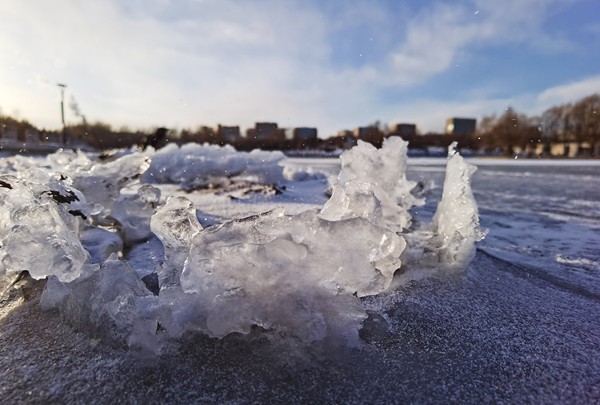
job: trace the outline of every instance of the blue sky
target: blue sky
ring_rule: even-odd
[[[140,128],[162,125],[178,128],[217,124],[251,126],[256,121],[276,121],[283,127],[315,125],[323,136],[378,120],[389,123],[414,121],[422,132],[443,130],[445,117],[500,114],[508,105],[532,116],[555,104],[570,102],[600,90],[600,3],[596,0],[343,1],[279,0],[236,1],[220,0],[179,0],[35,1],[5,0],[0,2],[0,110],[48,128],[60,127],[57,81],[67,83],[67,101],[74,97],[88,120]],[[67,108],[67,121],[73,123],[79,119]]]

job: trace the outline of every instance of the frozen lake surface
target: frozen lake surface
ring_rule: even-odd
[[[477,403],[488,402],[531,403],[594,403],[600,398],[600,170],[599,162],[474,160],[478,168],[471,181],[482,227],[488,230],[485,239],[477,242],[475,256],[464,268],[426,273],[419,258],[405,259],[388,289],[356,298],[369,316],[361,321],[359,346],[343,344],[340,338],[309,341],[291,334],[253,328],[246,334],[232,333],[220,338],[187,331],[177,341],[164,347],[160,355],[141,355],[104,336],[102,330],[88,328],[84,321],[74,322],[71,311],[41,311],[40,300],[45,281],[22,277],[3,298],[0,325],[0,393],[4,402],[188,403],[192,402],[273,403],[326,402],[365,403]],[[169,195],[184,196],[193,203],[199,223],[204,227],[282,207],[288,216],[323,207],[329,198],[326,192],[341,167],[337,159],[291,159],[278,161],[272,156],[258,157],[244,175],[273,175],[271,163],[287,167],[286,179],[264,178],[240,185],[218,184],[219,178],[211,177],[211,188],[195,183],[196,175],[157,169],[161,176],[169,174],[169,181],[151,183],[161,191],[156,206],[162,206]],[[409,181],[415,181],[425,204],[410,207],[411,223],[402,233],[410,244],[431,222],[442,197],[446,159],[411,159],[405,174]],[[163,257],[162,245],[154,238],[142,243],[134,242],[122,252],[137,272],[149,269]],[[42,158],[5,159],[3,173],[15,174],[33,166],[49,171],[68,164],[73,171],[86,165],[65,157],[50,163]],[[156,210],[131,199],[112,209],[112,216],[121,216],[123,223],[134,223],[130,207],[139,207],[137,218],[148,219]],[[110,172],[97,167],[89,172],[108,189]],[[353,238],[342,234],[328,242],[342,250]],[[136,241],[143,227],[134,227],[128,232],[121,230],[122,239]],[[90,200],[96,189],[80,179],[79,188]],[[124,184],[123,194],[133,196],[139,183]],[[238,163],[238,157],[226,155],[226,165],[231,171]],[[261,249],[250,251],[252,260],[263,258]],[[90,239],[106,247],[108,236]],[[121,176],[135,177],[136,173],[124,173],[124,165],[119,171]],[[291,238],[298,237],[297,227],[290,227]],[[333,302],[314,296],[312,303]],[[340,314],[351,313],[340,302]],[[146,202],[155,197],[146,189]],[[275,295],[269,299],[284,305]]]

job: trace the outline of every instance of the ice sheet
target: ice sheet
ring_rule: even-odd
[[[410,209],[411,225],[400,234],[408,242],[390,290],[360,298],[345,293],[331,297],[329,289],[310,288],[280,299],[278,290],[261,303],[274,314],[270,331],[255,327],[246,335],[232,333],[221,339],[205,337],[243,324],[241,316],[262,307],[239,306],[240,312],[222,312],[226,325],[206,316],[209,308],[198,294],[184,292],[180,282],[158,289],[158,274],[164,267],[163,243],[156,237],[132,245],[116,257],[106,258],[118,233],[117,225],[94,214],[87,221],[64,211],[78,202],[59,203],[47,192],[50,176],[60,182],[61,164],[47,163],[52,158],[67,163],[81,158],[71,153],[41,158],[22,157],[7,170],[22,186],[27,176],[38,184],[30,192],[41,202],[54,205],[69,232],[79,239],[101,266],[85,264],[78,279],[64,284],[51,275],[41,302],[44,309],[60,308],[61,316],[38,311],[36,290],[44,281],[33,282],[25,276],[7,292],[20,298],[19,305],[5,306],[6,294],[0,302],[0,365],[5,402],[88,402],[103,398],[109,401],[151,402],[163,397],[176,402],[310,401],[315,402],[490,402],[593,403],[598,396],[599,354],[598,345],[600,288],[598,268],[600,194],[598,165],[571,165],[564,161],[545,166],[521,165],[517,162],[482,165],[471,179],[482,226],[491,229],[485,240],[478,242],[476,257],[465,270],[405,283],[417,265],[425,273],[444,268],[442,250],[436,249],[433,217],[445,190],[447,159],[439,159],[436,167],[408,165],[407,177],[418,185],[427,203]],[[187,192],[172,184],[152,184],[162,191],[156,218],[161,225],[182,219],[184,232],[172,240],[182,240],[184,264],[194,237],[215,225],[230,229],[239,220],[283,206],[285,212],[276,221],[323,207],[327,185],[321,176],[285,181],[281,194],[218,189]],[[245,243],[251,259],[272,256],[281,261],[278,250]],[[145,362],[123,351],[154,353],[163,345],[163,356]],[[306,302],[295,317],[277,321],[293,302]],[[134,196],[141,185],[134,180],[119,190],[119,196]],[[340,342],[354,342],[359,327],[361,350],[344,350]],[[297,242],[277,235],[283,229],[277,224],[274,242],[297,247]],[[313,173],[337,165],[332,159],[315,163]],[[79,195],[65,179],[56,197],[68,197],[67,189]],[[329,244],[343,249],[346,233]],[[249,219],[255,228],[262,229],[268,220]],[[181,213],[166,201],[181,198]],[[192,226],[196,218],[203,224],[203,230]],[[8,273],[9,280],[19,279],[18,273]],[[249,236],[241,231],[235,234],[246,241]],[[175,345],[168,339],[181,336]],[[339,314],[347,316],[332,324]],[[39,167],[46,175],[31,171]],[[342,337],[328,341],[326,335]]]

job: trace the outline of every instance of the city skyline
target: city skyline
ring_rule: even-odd
[[[103,121],[116,126],[146,127],[162,125],[175,128],[234,123],[246,128],[258,121],[276,121],[283,127],[316,126],[322,138],[336,133],[339,129],[365,126],[377,120],[389,123],[414,122],[422,132],[443,132],[446,118],[454,116],[479,118],[513,107],[520,112],[534,115],[553,105],[570,102],[600,90],[600,23],[594,20],[600,7],[591,0],[512,1],[491,4],[483,1],[419,2],[418,6],[404,2],[374,2],[258,1],[156,1],[61,2],[7,2],[0,3],[0,112],[30,120],[33,124],[55,130],[61,126],[57,82],[66,83],[66,104],[71,104],[72,96],[89,121]],[[78,122],[72,110],[66,107],[67,122]]]

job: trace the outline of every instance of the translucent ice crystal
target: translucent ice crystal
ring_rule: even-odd
[[[410,224],[411,216],[408,210],[415,205],[423,203],[410,193],[417,184],[406,179],[407,151],[407,143],[398,137],[390,137],[385,140],[381,150],[368,143],[359,141],[357,146],[343,153],[340,157],[342,167],[337,180],[333,187],[332,198],[326,203],[321,212],[321,217],[330,220],[336,220],[355,217],[360,217],[368,219],[373,222],[397,231],[407,228]]]
[[[413,267],[463,267],[473,255],[475,242],[481,238],[476,205],[469,184],[474,168],[451,149],[442,199],[431,225],[422,232],[410,228],[410,209],[423,202],[413,195],[416,183],[406,180],[407,144],[399,138],[388,138],[379,150],[364,142],[341,156],[341,170],[333,187],[332,196],[321,209],[312,209],[296,215],[287,215],[283,208],[202,228],[192,201],[182,196],[171,196],[161,205],[159,189],[146,184],[131,195],[132,178],[144,171],[147,157],[153,158],[148,171],[142,175],[142,182],[169,183],[198,186],[234,178],[270,183],[282,180],[281,154],[266,152],[237,153],[233,148],[204,145],[170,145],[154,153],[121,156],[109,163],[89,164],[79,157],[63,155],[77,167],[72,183],[81,187],[85,196],[59,180],[43,179],[44,173],[36,173],[35,188],[9,176],[0,177],[0,216],[3,265],[13,270],[26,266],[38,269],[37,277],[52,274],[41,301],[45,308],[58,308],[72,322],[142,350],[157,352],[162,336],[179,337],[187,331],[197,331],[220,338],[234,332],[248,333],[253,326],[282,331],[306,343],[331,339],[353,346],[359,343],[358,331],[367,315],[360,298],[384,292],[407,256]],[[97,243],[99,239],[118,234],[88,226],[80,235],[98,267],[86,263],[87,255],[76,235],[62,219],[60,199],[69,198],[71,191],[83,201],[88,197],[119,222],[126,247],[123,261],[117,259],[119,243]],[[25,239],[51,265],[26,255],[26,249],[17,245]],[[44,186],[55,180],[55,196],[44,194]],[[57,258],[66,257],[71,262],[63,263]]]
[[[268,184],[276,183],[283,179],[283,169],[278,163],[286,157],[280,152],[268,152],[257,150],[250,152],[238,152],[232,147],[228,145],[223,147],[207,144],[201,145],[190,143],[180,147],[174,144],[170,144],[156,152],[153,156],[150,167],[143,177],[143,181],[151,183],[173,183],[180,184],[186,187],[197,186],[207,186],[213,181],[225,178],[240,177],[253,181]]]
[[[359,297],[379,293],[389,286],[394,272],[400,265],[399,257],[405,247],[405,241],[394,233],[379,227],[362,218],[355,218],[333,222],[319,218],[315,209],[293,216],[286,215],[280,209],[265,214],[230,222],[201,231],[194,236],[181,278],[181,285],[184,292],[198,295],[204,303],[207,333],[214,336],[223,336],[232,332],[248,332],[252,325],[290,329],[306,340],[319,340],[330,333],[329,325],[339,323],[343,319],[351,320],[353,328],[346,325],[345,331],[358,330],[357,324],[365,312],[356,312],[357,305],[351,305],[345,310],[337,306],[329,307],[330,302],[351,301],[353,296]]]
[[[118,260],[114,256],[103,262],[99,270],[87,272],[85,276],[66,284],[54,279],[49,280],[42,296],[42,303],[45,309],[59,308],[64,316],[79,328],[107,337],[116,342],[146,351],[157,352],[159,345],[156,333],[158,325],[154,311],[158,300],[146,287],[137,275],[126,262]]]
[[[112,232],[101,228],[89,227],[80,234],[80,238],[83,245],[90,254],[92,263],[100,263],[108,259],[113,254],[122,252],[123,248],[123,241],[116,232]]]
[[[480,240],[486,235],[479,225],[478,208],[470,187],[471,177],[476,170],[475,166],[466,162],[456,151],[456,141],[450,145],[448,152],[448,160],[442,198],[438,205],[433,221],[433,230],[436,235],[442,261],[452,266],[462,267],[470,261],[475,253],[475,242]]]
[[[78,167],[78,170],[69,172],[68,175],[73,180],[73,186],[84,193],[88,202],[99,205],[102,215],[109,215],[114,201],[119,197],[122,188],[134,182],[149,166],[149,158],[144,154],[139,154],[126,155],[112,161],[104,163],[100,162],[95,163],[91,166]]]
[[[185,197],[181,196],[170,196],[165,204],[152,216],[150,223],[151,228],[154,234],[159,238],[163,245],[165,258],[167,262],[163,268],[159,272],[160,285],[179,285],[179,277],[188,253],[192,239],[202,228],[196,217],[196,211],[191,201]]]
[[[124,242],[129,245],[149,239],[153,235],[150,226],[150,218],[155,212],[160,200],[160,190],[150,185],[144,185],[138,189],[137,194],[127,195],[121,195],[114,203],[111,212],[111,217],[117,220],[120,224]]]
[[[56,201],[35,196],[32,192],[31,188],[27,187],[14,176],[5,175],[0,177],[0,271],[29,271],[32,277],[39,279],[53,274],[63,281],[71,281],[80,276],[83,265],[89,258],[78,237],[65,223],[62,218]]]

